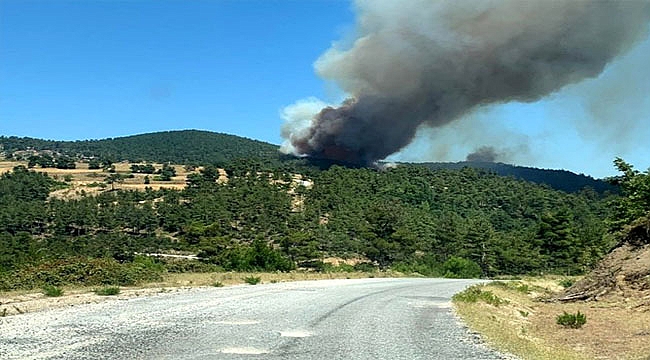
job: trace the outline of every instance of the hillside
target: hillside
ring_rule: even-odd
[[[488,170],[502,176],[509,176],[539,184],[544,184],[554,189],[569,192],[577,192],[587,187],[591,188],[599,193],[619,191],[617,187],[605,181],[601,180],[582,174],[578,174],[565,170],[542,169],[529,167],[518,166],[501,163],[485,162],[474,162],[464,161],[462,162],[429,162],[416,164],[424,166],[430,169],[461,169],[465,167]]]
[[[319,159],[306,160],[280,154],[276,145],[233,135],[197,130],[159,132],[98,140],[62,141],[46,140],[24,137],[10,137],[0,136],[0,148],[10,158],[26,160],[32,150],[40,151],[49,150],[56,154],[66,155],[79,160],[95,157],[119,161],[185,164],[210,164],[222,166],[236,159],[244,159],[256,161],[269,167],[283,166],[297,170],[315,169],[324,170],[333,165],[352,166]],[[500,163],[478,162],[462,162],[452,163],[426,162],[428,163],[413,163],[433,170],[440,169],[460,169],[467,167],[486,170],[502,176],[509,176],[539,184],[544,184],[554,189],[569,192],[577,192],[588,186],[599,193],[618,191],[616,187],[602,180],[564,170],[551,170],[517,166]]]
[[[612,245],[603,235],[605,230],[606,202],[591,193],[570,194],[527,182],[471,169],[433,171],[420,166],[404,165],[382,171],[367,168],[355,169],[337,166],[308,175],[289,172],[282,167],[252,170],[242,164],[228,170],[228,181],[218,181],[222,173],[210,166],[186,174],[184,187],[150,186],[140,191],[130,191],[132,184],[109,185],[100,191],[78,188],[69,196],[53,196],[72,185],[20,166],[0,176],[0,290],[45,286],[50,280],[54,285],[79,282],[95,285],[107,280],[124,284],[155,279],[158,271],[196,271],[201,269],[286,271],[301,266],[324,270],[322,259],[330,256],[365,260],[365,266],[439,276],[484,276],[544,272],[579,273],[591,267]],[[195,254],[203,259],[203,263],[151,265],[133,254],[161,252]],[[87,180],[106,184],[114,174],[97,168]],[[116,275],[113,279],[87,278],[81,274],[106,272]],[[74,172],[86,169],[61,169],[55,173],[61,179]],[[134,181],[142,186],[143,174],[135,174]],[[84,266],[69,265],[82,261]],[[90,262],[79,257],[99,260]]]
[[[33,149],[38,151],[49,150],[53,152],[78,158],[88,158],[92,157],[109,158],[114,161],[149,162],[169,162],[179,164],[196,163],[219,164],[239,158],[255,159],[267,162],[279,162],[280,156],[276,145],[232,135],[198,130],[183,130],[181,131],[169,131],[98,140],[64,141],[43,140],[25,137],[0,137],[0,145],[6,154],[14,154]]]

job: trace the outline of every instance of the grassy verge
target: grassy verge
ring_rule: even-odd
[[[472,287],[454,297],[454,307],[457,313],[473,331],[479,332],[491,346],[516,355],[523,359],[558,360],[606,359],[649,359],[650,349],[650,312],[627,307],[623,304],[612,301],[561,303],[541,302],[539,298],[562,289],[561,284],[567,284],[566,278],[550,277],[528,278],[518,281],[498,282]],[[562,326],[557,323],[557,316],[566,312],[587,314],[587,322],[579,329]]]

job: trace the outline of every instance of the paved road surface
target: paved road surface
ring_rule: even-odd
[[[105,302],[8,317],[0,319],[0,358],[7,359],[326,359],[408,359],[502,359],[506,358],[484,347],[460,325],[451,313],[449,298],[456,292],[475,282],[470,280],[417,279],[362,279],[313,281],[218,288],[202,288],[141,298]]]

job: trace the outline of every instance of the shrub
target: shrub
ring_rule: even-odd
[[[220,281],[215,281],[217,282],[213,283],[213,286],[216,287],[224,287],[224,284]]]
[[[569,278],[564,278],[566,279],[562,279],[557,283],[561,286],[565,288],[568,288],[572,286],[575,282],[574,280]]]
[[[442,264],[438,263],[435,258],[429,256],[425,256],[425,257],[408,262],[397,262],[391,265],[391,269],[402,273],[409,274],[417,274],[432,277],[442,277],[444,274],[441,269]]]
[[[482,273],[480,266],[474,262],[460,257],[451,257],[442,265],[443,273],[445,278],[479,278]]]
[[[494,306],[498,306],[502,304],[507,303],[507,301],[497,296],[492,292],[487,290],[483,290],[484,285],[474,285],[459,293],[455,294],[452,298],[454,301],[461,302],[475,303],[479,301],[479,300]]]
[[[52,285],[47,285],[43,287],[43,292],[45,296],[52,297],[58,297],[62,295],[63,295],[64,291],[62,289]]]
[[[267,244],[262,240],[256,240],[250,245],[242,245],[234,246],[218,252],[213,249],[205,248],[197,255],[205,260],[202,261],[220,266],[227,270],[242,271],[281,271],[285,272],[295,269],[296,265],[293,261],[285,256],[279,251]]]
[[[490,283],[491,286],[494,286],[509,290],[514,290],[525,294],[529,294],[532,290],[531,288],[532,287],[527,284],[520,283],[519,281],[510,281],[506,282],[502,281],[495,281]]]
[[[252,285],[256,285],[260,283],[261,281],[261,277],[257,276],[249,276],[243,279],[247,284]]]
[[[531,289],[529,285],[527,284],[520,284],[514,288],[516,289],[516,290],[523,293],[528,294],[531,292]]]
[[[306,260],[299,263],[298,262],[298,267],[307,269],[312,270],[318,272],[322,272],[326,271],[327,265],[329,265],[320,260]]]
[[[565,327],[566,328],[570,328],[577,329],[582,327],[586,322],[586,315],[579,312],[575,313],[576,314],[568,313],[566,311],[562,314],[558,315],[556,319],[556,323]]]
[[[365,262],[362,262],[355,264],[353,267],[355,271],[364,272],[375,272],[378,270],[377,269],[373,264]]]
[[[78,257],[73,258],[45,261],[36,265],[30,265],[5,274],[0,274],[0,291],[40,288],[48,285],[59,286],[68,284],[87,285],[133,285],[139,282],[162,280],[161,272],[162,267],[145,259],[140,259],[133,263],[119,263],[113,259],[103,258],[95,259]]]
[[[120,288],[116,286],[110,286],[106,287],[100,288],[94,290],[95,294],[102,296],[109,296],[116,295],[120,293]]]

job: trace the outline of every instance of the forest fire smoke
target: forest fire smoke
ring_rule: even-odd
[[[406,2],[374,0],[360,0],[355,2],[358,14],[356,36],[351,44],[335,44],[316,61],[315,69],[322,78],[333,81],[350,97],[339,106],[330,106],[314,99],[299,102],[285,109],[285,122],[282,132],[285,141],[283,151],[303,156],[369,165],[398,151],[410,143],[421,126],[440,127],[455,121],[479,106],[514,101],[533,102],[572,83],[599,75],[607,64],[646,36],[650,17],[650,1],[606,1],[562,0],[548,1],[490,0],[483,1],[469,0],[444,1],[414,0]]]

